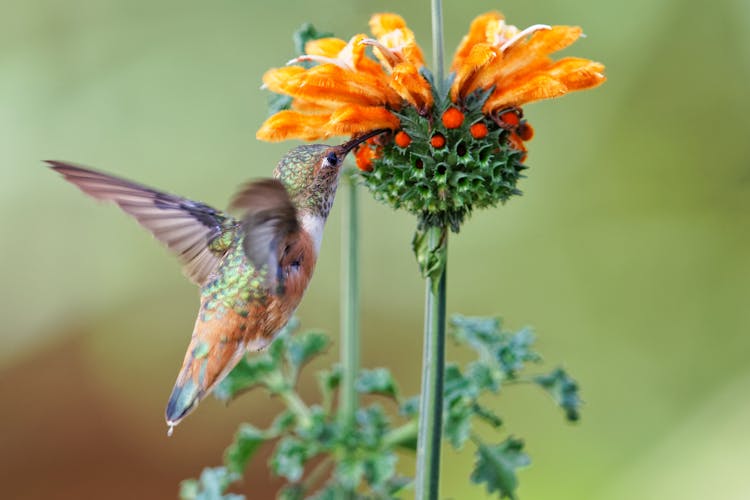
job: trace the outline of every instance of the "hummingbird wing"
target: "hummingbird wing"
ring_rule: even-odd
[[[143,185],[110,175],[67,163],[55,161],[48,161],[52,168],[64,176],[64,178],[95,199],[114,202],[135,219],[178,256],[183,265],[183,271],[195,284],[202,285],[216,268],[225,254],[232,240],[222,245],[226,240],[221,237],[235,231],[239,224],[237,220],[205,204],[159,191]]]
[[[240,225],[243,235],[243,249],[248,259],[258,270],[267,265],[266,282],[270,289],[282,294],[284,290],[285,264],[290,258],[288,254],[292,251],[298,238],[300,229],[296,208],[283,184],[279,180],[268,178],[247,183],[237,194],[230,205],[230,209],[244,210]]]

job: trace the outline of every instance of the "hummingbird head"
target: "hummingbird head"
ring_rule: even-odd
[[[388,129],[379,129],[365,134],[340,145],[332,146],[321,144],[304,145],[296,147],[289,152],[281,159],[274,172],[274,177],[278,178],[285,186],[292,200],[299,210],[321,216],[325,219],[330,211],[335,196],[342,165],[347,154],[367,139],[388,131]]]

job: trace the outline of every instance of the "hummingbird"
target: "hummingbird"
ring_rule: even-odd
[[[297,146],[284,156],[274,170],[273,177],[248,182],[232,199],[228,209],[244,213],[238,218],[200,202],[177,196],[98,171],[59,161],[46,162],[55,170],[85,193],[96,199],[115,203],[126,213],[134,218],[179,258],[185,275],[200,288],[200,305],[193,332],[165,412],[168,434],[195,408],[247,353],[265,348],[286,324],[298,306],[311,279],[321,245],[323,229],[334,200],[343,162],[347,154],[364,141],[388,130],[374,130],[338,146],[318,144]]]

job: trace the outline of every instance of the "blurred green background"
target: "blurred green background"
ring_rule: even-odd
[[[569,426],[543,393],[509,388],[495,403],[511,433],[525,437],[534,464],[520,474],[522,499],[741,499],[750,492],[750,363],[750,306],[750,141],[747,137],[750,112],[750,2],[681,0],[609,2],[591,0],[506,2],[445,0],[446,46],[451,53],[476,14],[500,8],[513,24],[581,24],[588,36],[567,52],[606,63],[609,82],[597,89],[525,108],[537,135],[530,145],[529,178],[521,182],[526,195],[499,209],[477,213],[450,245],[449,312],[504,315],[508,327],[535,326],[549,367],[562,363],[580,380],[586,405],[580,425]],[[167,439],[162,413],[190,335],[197,304],[197,290],[182,276],[174,259],[117,208],[97,205],[41,165],[43,159],[74,160],[222,207],[238,184],[249,178],[267,175],[290,144],[260,144],[253,137],[265,115],[267,94],[258,90],[263,71],[292,57],[291,33],[305,20],[345,38],[366,30],[370,13],[389,9],[404,15],[429,53],[429,2],[302,0],[251,1],[41,0],[29,2],[2,0],[0,20],[0,275],[2,279],[0,373],[0,495],[4,498],[172,498],[179,481],[217,463],[239,421],[267,422],[280,405],[252,392],[227,408],[210,398]],[[363,365],[392,367],[407,394],[419,390],[423,290],[409,246],[414,222],[375,203],[363,192]],[[299,312],[304,327],[338,331],[340,203],[328,224],[316,275]],[[483,491],[467,482],[473,453],[445,451],[442,494],[448,499],[485,498]],[[270,498],[280,482],[268,481],[263,458],[255,459],[243,487],[250,498]],[[311,369],[302,387],[309,400],[316,397]]]

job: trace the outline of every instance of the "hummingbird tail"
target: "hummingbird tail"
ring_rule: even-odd
[[[182,367],[176,381],[166,408],[166,421],[170,429],[175,426],[197,406],[202,399],[210,393],[214,386],[222,380],[236,365],[249,349],[244,338],[236,334],[240,330],[231,322],[216,320],[204,322],[199,318],[185,356]],[[252,345],[251,348],[259,349],[259,346]]]

